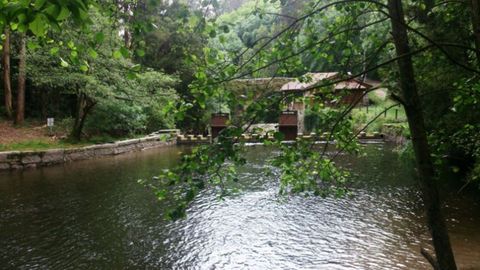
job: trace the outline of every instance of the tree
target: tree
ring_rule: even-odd
[[[99,32],[112,26],[112,19],[101,15],[100,11],[96,9],[90,9],[90,18],[92,22],[88,31],[65,30],[61,33],[51,33],[50,37],[56,41],[44,45],[30,52],[29,59],[31,63],[28,68],[30,74],[28,79],[33,89],[52,92],[66,101],[73,99],[75,109],[69,114],[59,115],[64,117],[73,116],[72,128],[70,134],[73,139],[80,140],[85,134],[85,127],[92,133],[98,132],[102,134],[125,135],[138,131],[145,132],[149,128],[159,128],[163,125],[171,125],[171,116],[160,115],[165,107],[176,105],[177,97],[172,87],[177,84],[176,76],[170,76],[160,72],[144,68],[132,61],[130,52],[124,48],[122,39],[117,33],[118,29],[107,32]],[[71,25],[75,22],[65,21],[65,25]],[[153,123],[153,119],[161,119],[157,124]]]
[[[12,93],[11,83],[10,58],[10,31],[8,27],[5,27],[4,33],[5,35],[5,39],[3,43],[2,60],[3,74],[2,72],[3,77],[4,95],[4,103],[7,117],[10,118],[13,116]]]
[[[402,99],[407,116],[410,129],[417,167],[419,180],[421,184],[424,204],[426,209],[429,228],[431,232],[437,260],[433,265],[436,268],[444,270],[455,270],[456,266],[448,234],[446,223],[442,213],[440,200],[434,175],[434,169],[431,157],[430,147],[428,142],[422,109],[419,97],[411,58],[407,32],[401,0],[388,0],[388,6],[392,27],[392,34],[396,50],[397,56],[400,57],[398,61],[400,87],[402,95]]]
[[[15,124],[19,125],[23,124],[25,117],[25,98],[26,76],[26,69],[27,47],[26,49],[27,38],[25,34],[20,35],[19,63],[18,66],[18,72],[17,95],[17,102],[16,111]]]

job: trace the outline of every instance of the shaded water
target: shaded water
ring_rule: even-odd
[[[419,253],[420,246],[428,246],[428,238],[418,191],[411,175],[411,169],[399,163],[396,155],[382,146],[369,146],[367,158],[340,157],[342,165],[353,169],[357,182],[351,198],[307,198],[296,196],[288,198],[277,197],[278,186],[274,178],[264,176],[264,160],[271,152],[256,146],[249,154],[252,164],[241,170],[241,181],[245,186],[242,193],[219,201],[212,192],[204,192],[190,207],[187,219],[171,222],[162,221],[163,207],[150,192],[135,182],[140,178],[148,178],[175,164],[182,149],[174,147],[117,157],[31,171],[0,174],[0,269],[430,269]],[[453,189],[447,202],[447,213],[457,261],[465,269],[480,269],[480,202],[465,194],[459,197]]]

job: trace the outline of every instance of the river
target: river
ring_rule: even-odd
[[[220,200],[210,191],[203,192],[189,208],[187,218],[171,222],[163,220],[164,205],[155,198],[152,192],[137,184],[137,180],[149,178],[158,174],[162,169],[174,166],[184,148],[173,147],[35,170],[0,174],[0,269],[430,269],[419,252],[421,246],[428,248],[429,237],[417,186],[412,176],[413,168],[399,161],[397,154],[387,145],[371,145],[366,148],[367,155],[363,157],[341,156],[340,163],[353,171],[355,182],[351,196],[343,198],[327,198],[294,196],[284,197],[278,196],[278,184],[274,176],[264,175],[265,161],[272,152],[260,146],[254,147],[248,153],[250,164],[240,170],[240,180],[244,187],[240,193]],[[480,203],[477,194],[457,193],[458,187],[445,188],[447,217],[456,258],[461,269],[480,269]]]

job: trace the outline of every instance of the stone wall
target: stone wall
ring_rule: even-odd
[[[97,158],[107,156],[117,155],[130,152],[176,144],[175,140],[165,140],[165,135],[155,135],[137,139],[133,139],[104,144],[88,146],[80,148],[64,149],[56,149],[41,151],[20,151],[0,152],[0,171],[5,170],[12,170],[32,168],[47,166],[69,162]]]

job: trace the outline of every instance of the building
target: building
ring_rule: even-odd
[[[279,91],[286,95],[286,111],[296,111],[298,127],[297,128],[298,133],[305,133],[305,128],[304,119],[306,110],[308,105],[319,101],[329,106],[347,105],[351,105],[355,104],[355,106],[368,105],[368,98],[365,94],[367,90],[371,89],[372,85],[367,83],[363,80],[357,78],[342,80],[338,72],[324,72],[322,73],[308,73],[304,75],[302,81],[297,79],[284,84]]]
[[[250,105],[269,93],[275,92],[279,92],[285,96],[284,103],[284,110],[272,108],[267,119],[257,119],[259,123],[278,123],[278,130],[285,134],[287,140],[295,139],[297,133],[305,133],[305,111],[316,102],[321,102],[328,106],[337,106],[342,105],[355,104],[355,106],[368,105],[368,98],[365,94],[372,86],[374,81],[363,79],[351,78],[343,80],[339,72],[322,72],[320,73],[307,73],[299,79],[281,77],[267,78],[241,79],[232,81],[227,84],[226,88],[233,92],[238,98],[245,99],[245,102],[234,108],[230,108],[230,116],[227,114],[213,114],[211,121],[211,133],[214,137],[218,136],[218,133],[227,126],[227,122],[233,124],[240,123],[241,116]]]

